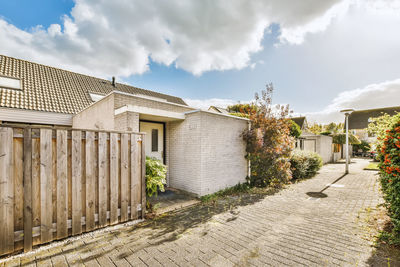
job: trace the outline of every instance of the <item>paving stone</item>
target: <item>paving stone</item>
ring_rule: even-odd
[[[116,231],[92,233],[84,238],[75,240],[44,250],[39,250],[27,255],[22,254],[13,259],[0,261],[0,266],[13,264],[25,266],[125,266],[283,266],[364,266],[372,255],[372,249],[369,241],[363,239],[365,229],[359,226],[357,216],[367,208],[372,208],[383,202],[379,190],[379,183],[374,172],[362,171],[363,167],[369,163],[365,160],[355,160],[355,164],[350,165],[351,172],[335,184],[326,187],[342,175],[344,166],[340,164],[325,165],[316,177],[289,186],[275,195],[262,197],[252,196],[234,197],[219,201],[214,205],[200,205],[181,210],[153,221],[149,221],[134,227],[130,226],[122,227]],[[322,191],[326,194],[326,198],[312,200],[306,193]]]

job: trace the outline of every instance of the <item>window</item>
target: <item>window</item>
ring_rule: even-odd
[[[21,90],[22,89],[21,80],[16,78],[12,78],[8,77],[0,76],[0,87],[10,88],[13,89],[17,89]]]
[[[158,129],[152,129],[152,137],[151,135],[152,141],[151,139],[152,152],[158,152]]]

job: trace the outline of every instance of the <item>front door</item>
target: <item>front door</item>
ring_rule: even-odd
[[[145,138],[145,150],[146,156],[153,157],[158,159],[162,162],[163,162],[164,144],[164,123],[144,122],[140,121],[140,132],[144,132],[146,133]]]

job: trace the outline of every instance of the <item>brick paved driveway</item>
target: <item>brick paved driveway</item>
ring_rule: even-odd
[[[323,266],[328,265],[369,265],[372,249],[369,242],[364,238],[366,229],[360,226],[358,215],[370,207],[374,207],[382,201],[380,197],[376,172],[361,170],[368,162],[364,160],[357,160],[351,166],[351,174],[343,177],[331,186],[325,187],[342,176],[344,164],[332,164],[324,166],[317,177],[293,185],[273,195],[267,196],[251,195],[238,198],[233,197],[213,205],[200,205],[165,216],[154,221],[150,221],[134,226],[123,226],[111,232],[92,233],[83,238],[17,257],[5,262],[8,265],[43,266],[47,265],[60,266],[84,265],[89,266],[197,266],[270,265],[274,266],[289,265]],[[325,188],[322,195],[309,192],[319,192]],[[324,196],[324,198],[314,198],[309,196]]]

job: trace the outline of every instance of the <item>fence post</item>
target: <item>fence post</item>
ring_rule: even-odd
[[[64,238],[68,236],[68,227],[67,223],[68,217],[68,180],[67,176],[68,170],[68,151],[67,130],[56,130],[56,140],[57,152],[56,156],[57,162],[57,221],[57,239]]]
[[[146,171],[146,165],[145,146],[145,136],[143,133],[141,136],[141,174],[142,196],[142,208],[141,212],[142,218],[143,220],[145,218],[146,204],[146,177],[145,179]]]
[[[72,130],[72,157],[71,161],[72,169],[72,235],[82,234],[82,183],[82,167],[81,163],[82,159],[82,150],[81,131],[77,130]]]
[[[23,152],[23,162],[24,166],[23,173],[23,186],[24,198],[23,196],[24,204],[24,212],[23,216],[24,228],[24,252],[32,251],[32,241],[33,243],[32,234],[32,174],[32,137],[31,128],[25,128],[23,136],[24,143]]]

